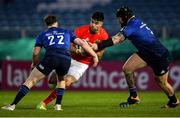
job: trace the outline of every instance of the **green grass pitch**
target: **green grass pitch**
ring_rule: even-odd
[[[119,103],[124,101],[129,96],[128,92],[113,92],[93,91],[89,92],[71,91],[66,91],[63,100],[62,105],[63,111],[54,111],[53,107],[54,103],[53,101],[48,107],[48,111],[40,111],[35,109],[36,104],[40,102],[41,100],[47,96],[49,92],[47,91],[30,91],[26,97],[18,104],[15,110],[16,111],[8,111],[0,109],[0,117],[40,117],[38,116],[45,117],[85,117],[83,116],[90,117],[132,117],[130,116],[137,117],[180,117],[180,106],[174,109],[165,109],[159,108],[163,105],[166,104],[168,100],[165,95],[161,92],[140,92],[138,93],[141,100],[141,103],[137,105],[131,105],[130,107],[126,108],[121,108],[119,107]],[[16,92],[14,91],[0,91],[0,107],[6,104],[10,103],[16,94]],[[180,98],[180,92],[179,92],[175,94]]]

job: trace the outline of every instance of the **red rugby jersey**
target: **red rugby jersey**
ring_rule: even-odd
[[[77,27],[74,32],[77,38],[78,37],[82,39],[87,39],[87,41],[91,43],[100,42],[103,40],[107,40],[108,38],[108,34],[104,28],[101,28],[99,32],[95,34],[91,34],[90,31],[90,25],[82,25],[84,26]],[[72,53],[72,58],[80,62],[85,64],[90,65],[93,60],[92,56],[84,56],[73,54]]]

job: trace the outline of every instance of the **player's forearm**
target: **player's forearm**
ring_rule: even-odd
[[[32,63],[34,67],[39,63],[39,55],[33,55],[32,58]]]
[[[109,47],[119,43],[123,42],[125,39],[124,35],[120,32],[115,35],[111,37],[107,40],[103,40],[101,44],[100,42],[98,45],[98,50],[101,50],[107,47]]]
[[[87,44],[83,42],[83,44],[81,46],[84,50],[92,56],[95,57],[97,57],[97,55],[91,47]]]
[[[76,38],[74,41],[74,42],[83,48],[85,52],[89,53],[91,56],[96,57],[98,58],[96,54],[93,49],[89,46],[90,45],[84,42],[84,41],[79,38]]]
[[[113,46],[114,44],[112,38],[107,39],[109,40],[104,40],[100,43],[96,46],[98,46],[98,50],[101,50],[107,47]]]

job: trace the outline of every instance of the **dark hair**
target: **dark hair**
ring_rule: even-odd
[[[133,13],[131,9],[125,6],[122,7],[118,9],[117,10],[116,16],[119,17],[128,17],[126,18],[130,17],[129,18],[133,16]]]
[[[94,12],[91,18],[97,21],[103,21],[104,19],[104,13],[100,12],[101,11],[97,11],[95,12]]]
[[[117,10],[116,17],[121,17],[122,19],[125,23],[126,24],[129,19],[134,15],[132,11],[132,10],[125,6],[122,7],[118,9]]]
[[[48,15],[46,16],[45,16],[43,20],[44,20],[44,21],[47,26],[51,26],[53,23],[58,22],[56,16],[52,15]]]

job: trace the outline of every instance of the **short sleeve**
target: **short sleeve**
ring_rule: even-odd
[[[78,38],[80,35],[80,28],[78,27],[79,28],[75,28],[74,33]]]
[[[107,34],[106,30],[103,30],[102,40],[103,38],[103,40],[107,40],[109,37],[108,32]]]
[[[35,47],[38,47],[36,46],[41,47],[43,46],[43,41],[42,43],[43,37],[43,33],[41,33],[36,37],[35,42]]]
[[[74,33],[75,32],[69,31],[70,37],[71,42],[73,42],[76,37]]]

